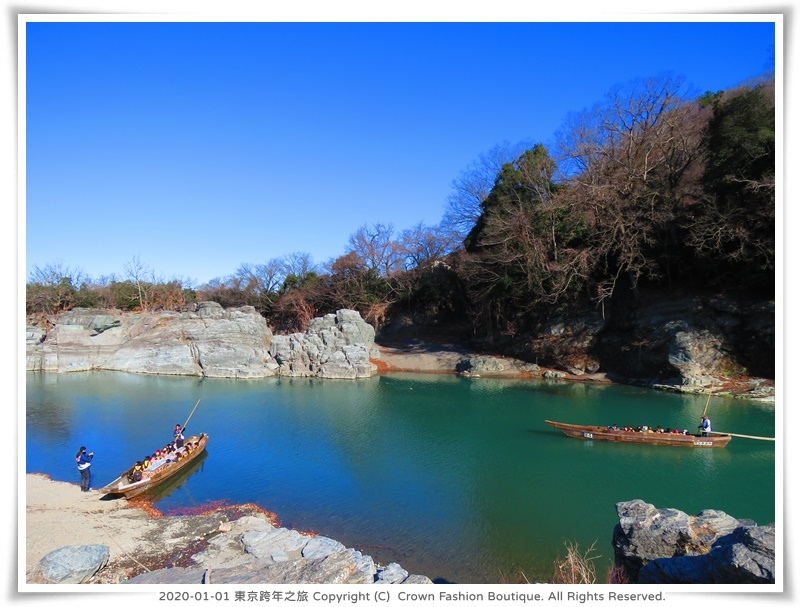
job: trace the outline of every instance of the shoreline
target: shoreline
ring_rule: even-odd
[[[614,378],[602,372],[577,375],[548,368],[541,368],[541,374],[521,370],[514,365],[521,361],[500,355],[483,354],[447,344],[432,344],[421,342],[394,345],[374,344],[380,353],[380,358],[370,360],[378,369],[378,375],[394,373],[447,374],[490,379],[530,379],[613,385],[636,386],[663,392],[673,392],[696,395],[741,398],[761,403],[774,403],[774,379],[744,376],[740,378],[713,377],[714,383],[704,386],[686,386],[660,383],[652,379]],[[481,374],[463,374],[456,371],[456,366],[463,358],[478,357],[502,361],[508,364],[508,370]],[[766,393],[757,392],[766,386]]]
[[[52,583],[41,578],[37,566],[40,560],[52,551],[68,546],[105,545],[109,550],[109,562],[82,585],[121,584],[140,575],[180,574],[190,570],[199,580],[213,569],[217,577],[244,565],[268,568],[284,578],[280,583],[339,583],[332,580],[309,577],[320,573],[304,571],[302,565],[281,572],[281,559],[254,555],[245,550],[241,533],[254,529],[285,532],[308,541],[314,538],[344,547],[335,540],[322,537],[314,531],[293,531],[280,527],[277,515],[252,504],[204,504],[198,511],[166,516],[145,499],[110,498],[94,489],[82,493],[78,483],[54,480],[42,473],[27,473],[25,477],[25,583],[35,585]],[[426,576],[407,572],[396,562],[383,567],[369,556],[363,555],[378,577],[404,572],[405,576],[388,583],[433,583]],[[324,574],[345,580],[354,573],[352,562],[329,565]],[[366,583],[363,573],[355,576],[347,583]],[[304,560],[295,554],[286,565],[293,565]]]

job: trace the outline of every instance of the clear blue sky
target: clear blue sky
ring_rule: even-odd
[[[670,71],[699,92],[728,88],[774,67],[775,24],[769,22],[507,23],[128,23],[28,22],[26,69],[26,270],[59,261],[95,277],[124,273],[125,264],[136,256],[163,278],[180,277],[198,284],[233,273],[241,263],[259,263],[296,251],[309,252],[318,263],[343,254],[349,235],[365,224],[390,223],[399,231],[419,223],[438,224],[454,178],[481,154],[502,142],[549,142],[568,115],[597,103],[613,85]]]

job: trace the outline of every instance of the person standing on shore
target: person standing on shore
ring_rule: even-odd
[[[76,464],[81,476],[81,492],[88,492],[89,490],[91,479],[91,475],[90,468],[94,453],[90,452],[87,454],[85,446],[81,446],[76,455]]]

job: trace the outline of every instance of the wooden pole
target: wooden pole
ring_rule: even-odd
[[[763,437],[747,435],[713,431],[709,433],[711,434],[728,435],[734,437],[738,437],[759,440],[775,441],[775,438],[767,437]]]
[[[708,398],[702,415],[705,416],[706,414],[712,393],[712,391],[709,391]]]
[[[186,421],[183,425],[182,427],[182,431],[185,429],[188,424],[188,423],[195,411],[200,402],[201,399],[198,399],[198,400],[192,411]]]

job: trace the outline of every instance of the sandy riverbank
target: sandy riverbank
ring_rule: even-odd
[[[203,539],[224,528],[226,522],[248,514],[258,516],[274,525],[276,517],[252,505],[240,505],[213,509],[209,512],[183,516],[163,516],[145,500],[112,499],[96,490],[82,493],[78,484],[55,481],[42,474],[27,474],[24,530],[26,580],[30,583],[41,582],[32,574],[37,563],[49,552],[70,545],[102,544],[110,549],[109,563],[88,583],[118,583],[145,572],[157,570],[169,565],[190,566],[194,563],[181,561],[200,550],[204,544]],[[235,543],[231,548],[217,549],[213,559],[205,559],[217,565],[236,561],[243,551]]]
[[[143,510],[134,506],[123,499],[108,499],[96,490],[82,493],[78,484],[55,481],[43,475],[26,474],[25,515],[24,523],[26,554],[25,564],[27,572],[49,552],[68,545],[104,544],[109,547],[112,561],[119,560],[127,555],[146,554],[152,550],[147,536],[156,528],[157,519],[151,517]]]
[[[413,342],[401,345],[375,345],[380,353],[380,358],[372,360],[378,367],[381,372],[409,372],[432,373],[454,373],[458,362],[472,353],[459,347],[443,344],[429,344],[418,342]]]

